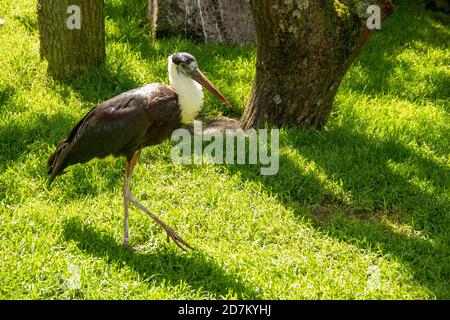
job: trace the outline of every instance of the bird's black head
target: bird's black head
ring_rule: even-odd
[[[182,52],[172,54],[170,58],[173,64],[175,65],[178,72],[190,78],[194,78],[196,75],[198,71],[198,67],[197,62],[195,57],[188,53]]]
[[[178,72],[183,74],[188,77],[193,78],[198,69],[198,67],[197,62],[195,57],[188,53],[182,52],[178,53],[174,53],[170,58],[173,64],[175,65]]]
[[[195,63],[196,65],[197,62],[195,57],[188,53],[183,52],[179,52],[172,55],[172,62],[177,65],[186,64],[186,65],[190,65],[193,63]]]

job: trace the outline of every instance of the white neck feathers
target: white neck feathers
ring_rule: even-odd
[[[193,120],[201,108],[203,101],[204,96],[203,95],[202,86],[195,81],[185,75],[177,70],[177,66],[172,62],[172,58],[170,56],[168,68],[170,85],[174,87],[178,96],[179,102],[181,109],[181,115],[183,123],[187,123]]]

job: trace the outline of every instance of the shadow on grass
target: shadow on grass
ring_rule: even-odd
[[[0,155],[0,167],[6,167],[13,162],[17,161],[29,151],[29,147],[36,141],[41,140],[52,141],[56,139],[57,132],[61,132],[65,127],[69,127],[74,119],[71,117],[61,112],[59,112],[54,115],[50,116],[42,114],[37,114],[33,116],[33,121],[19,120],[11,121],[6,125],[0,127],[0,142],[3,151]]]
[[[358,72],[351,69],[343,81],[345,88],[358,92],[376,96],[382,93],[394,93],[400,97],[411,101],[424,100],[448,100],[450,96],[450,77],[448,73],[429,70],[422,70],[405,61],[400,55],[412,47],[417,52],[423,51],[424,56],[430,50],[437,48],[445,50],[448,46],[449,31],[445,26],[450,26],[450,17],[444,14],[431,12],[425,9],[424,1],[396,1],[396,12],[383,24],[383,28],[375,33],[365,47],[361,56],[354,63],[362,69]],[[422,79],[427,83],[427,87],[417,92],[411,92],[410,80],[419,83],[418,79]],[[401,72],[402,80],[398,81],[394,78],[396,72]]]
[[[164,285],[175,286],[182,283],[188,284],[193,290],[208,294],[213,298],[223,298],[230,294],[232,294],[241,299],[245,298],[258,299],[258,294],[246,286],[242,280],[235,276],[227,273],[218,265],[214,262],[213,258],[199,251],[194,251],[184,255],[178,248],[168,249],[162,249],[156,252],[148,253],[140,252],[118,244],[112,236],[98,231],[76,219],[70,219],[64,224],[63,235],[64,239],[75,241],[81,250],[91,255],[104,258],[115,265],[120,262],[134,270],[152,286]]]
[[[7,87],[1,89],[0,92],[0,113],[4,107],[6,107],[7,104],[11,102],[11,97],[12,99],[16,91],[15,88],[9,85],[5,86]]]
[[[76,78],[63,81],[56,81],[54,85],[53,89],[58,92],[64,102],[68,104],[70,100],[70,95],[71,91],[75,91],[77,93],[81,100],[89,104],[89,108],[86,108],[86,113],[98,104],[115,96],[123,92],[139,87],[135,80],[130,77],[124,68],[119,68],[114,71],[104,62],[100,67],[92,69]]]
[[[308,208],[310,213],[309,217],[317,228],[343,241],[362,247],[367,250],[380,250],[384,254],[392,255],[406,267],[418,282],[439,298],[450,298],[450,248],[448,240],[450,236],[450,200],[443,195],[450,187],[450,168],[426,158],[401,143],[393,141],[382,141],[354,132],[349,126],[333,128],[326,132],[300,131],[293,129],[286,129],[281,141],[282,146],[297,154],[295,157],[285,153],[280,154],[280,169],[276,176],[260,176],[258,170],[239,166],[228,166],[230,174],[239,173],[243,180],[256,181],[265,185],[267,191],[275,195],[296,214],[304,214],[304,207]],[[306,169],[299,163],[299,159],[315,166],[316,170]],[[318,172],[324,173],[327,181],[319,178]],[[334,182],[338,187],[330,186],[330,181]],[[409,172],[406,176],[402,172]]]
[[[38,31],[38,23],[37,16],[33,15],[34,16],[22,15],[17,15],[13,17],[20,22],[26,29],[29,34],[37,33]]]

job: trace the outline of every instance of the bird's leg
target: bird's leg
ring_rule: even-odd
[[[140,152],[140,149],[138,149],[131,158],[126,158],[125,171],[125,179],[123,187],[124,214],[124,236],[123,240],[126,247],[129,243],[128,214],[129,202],[130,188],[130,184],[131,176],[137,161],[137,158]]]
[[[123,186],[123,192],[124,214],[124,236],[123,240],[124,246],[128,246],[129,242],[129,238],[128,219],[128,208],[129,200],[127,194],[128,192],[129,194],[129,184],[131,176],[131,172],[130,163],[127,158],[125,168],[125,180]]]
[[[126,173],[126,177],[124,185],[124,197],[127,200],[124,200],[126,221],[125,224],[125,236],[128,237],[128,227],[127,215],[128,205],[128,199],[153,219],[167,232],[168,238],[170,237],[175,243],[179,247],[184,251],[186,251],[186,248],[195,249],[187,243],[176,233],[167,225],[155,215],[133,197],[130,191],[129,184],[134,167],[135,167],[140,150],[139,150],[134,153],[131,159],[127,162]]]

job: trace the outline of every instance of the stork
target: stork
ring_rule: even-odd
[[[87,162],[94,158],[103,158],[110,155],[117,157],[124,156],[126,160],[125,167],[125,177],[123,187],[124,225],[124,245],[129,245],[128,207],[130,201],[156,221],[167,233],[168,239],[172,239],[178,247],[184,250],[193,248],[187,243],[165,223],[133,197],[130,191],[130,180],[140,152],[144,147],[159,144],[169,137],[172,132],[183,124],[192,121],[200,109],[203,103],[203,95],[202,86],[232,109],[232,103],[223,96],[199,69],[195,57],[187,53],[176,53],[168,57],[168,68],[170,85],[155,83],[122,93],[98,105],[85,115],[73,128],[66,139],[59,142],[54,153],[50,157],[47,164],[50,184],[59,175],[63,174],[65,168],[74,164]]]

